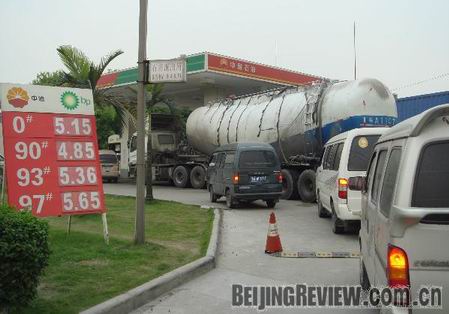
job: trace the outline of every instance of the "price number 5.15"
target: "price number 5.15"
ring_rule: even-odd
[[[55,117],[54,119],[55,127],[55,131],[56,135],[82,135],[84,136],[91,135],[92,129],[91,123],[90,119],[86,118],[82,118],[60,117]]]

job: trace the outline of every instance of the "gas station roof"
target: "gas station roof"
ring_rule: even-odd
[[[181,106],[197,107],[207,102],[225,98],[232,95],[237,96],[285,86],[307,85],[325,78],[270,66],[212,53],[206,52],[186,56],[187,74],[187,81],[182,83],[164,83],[163,94],[167,97],[173,99],[175,103]],[[106,93],[124,98],[131,103],[135,102],[138,72],[137,67],[105,74],[98,81],[97,88],[107,89]]]

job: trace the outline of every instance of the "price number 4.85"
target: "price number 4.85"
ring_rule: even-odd
[[[101,207],[99,192],[96,191],[92,192],[68,192],[62,193],[63,209],[68,212],[72,211],[95,210],[100,209],[100,205]]]
[[[57,150],[58,160],[94,160],[95,156],[94,143],[92,142],[73,142],[67,141],[69,142],[57,142]]]

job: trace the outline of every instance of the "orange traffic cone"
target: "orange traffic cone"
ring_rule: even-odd
[[[270,215],[268,232],[267,237],[265,253],[270,254],[280,252],[282,252],[282,247],[280,239],[276,222],[276,218],[274,213],[273,211]]]

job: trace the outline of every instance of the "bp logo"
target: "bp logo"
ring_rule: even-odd
[[[79,99],[77,95],[73,92],[69,91],[65,91],[61,96],[61,102],[64,107],[69,110],[73,110],[77,108],[79,105]]]

